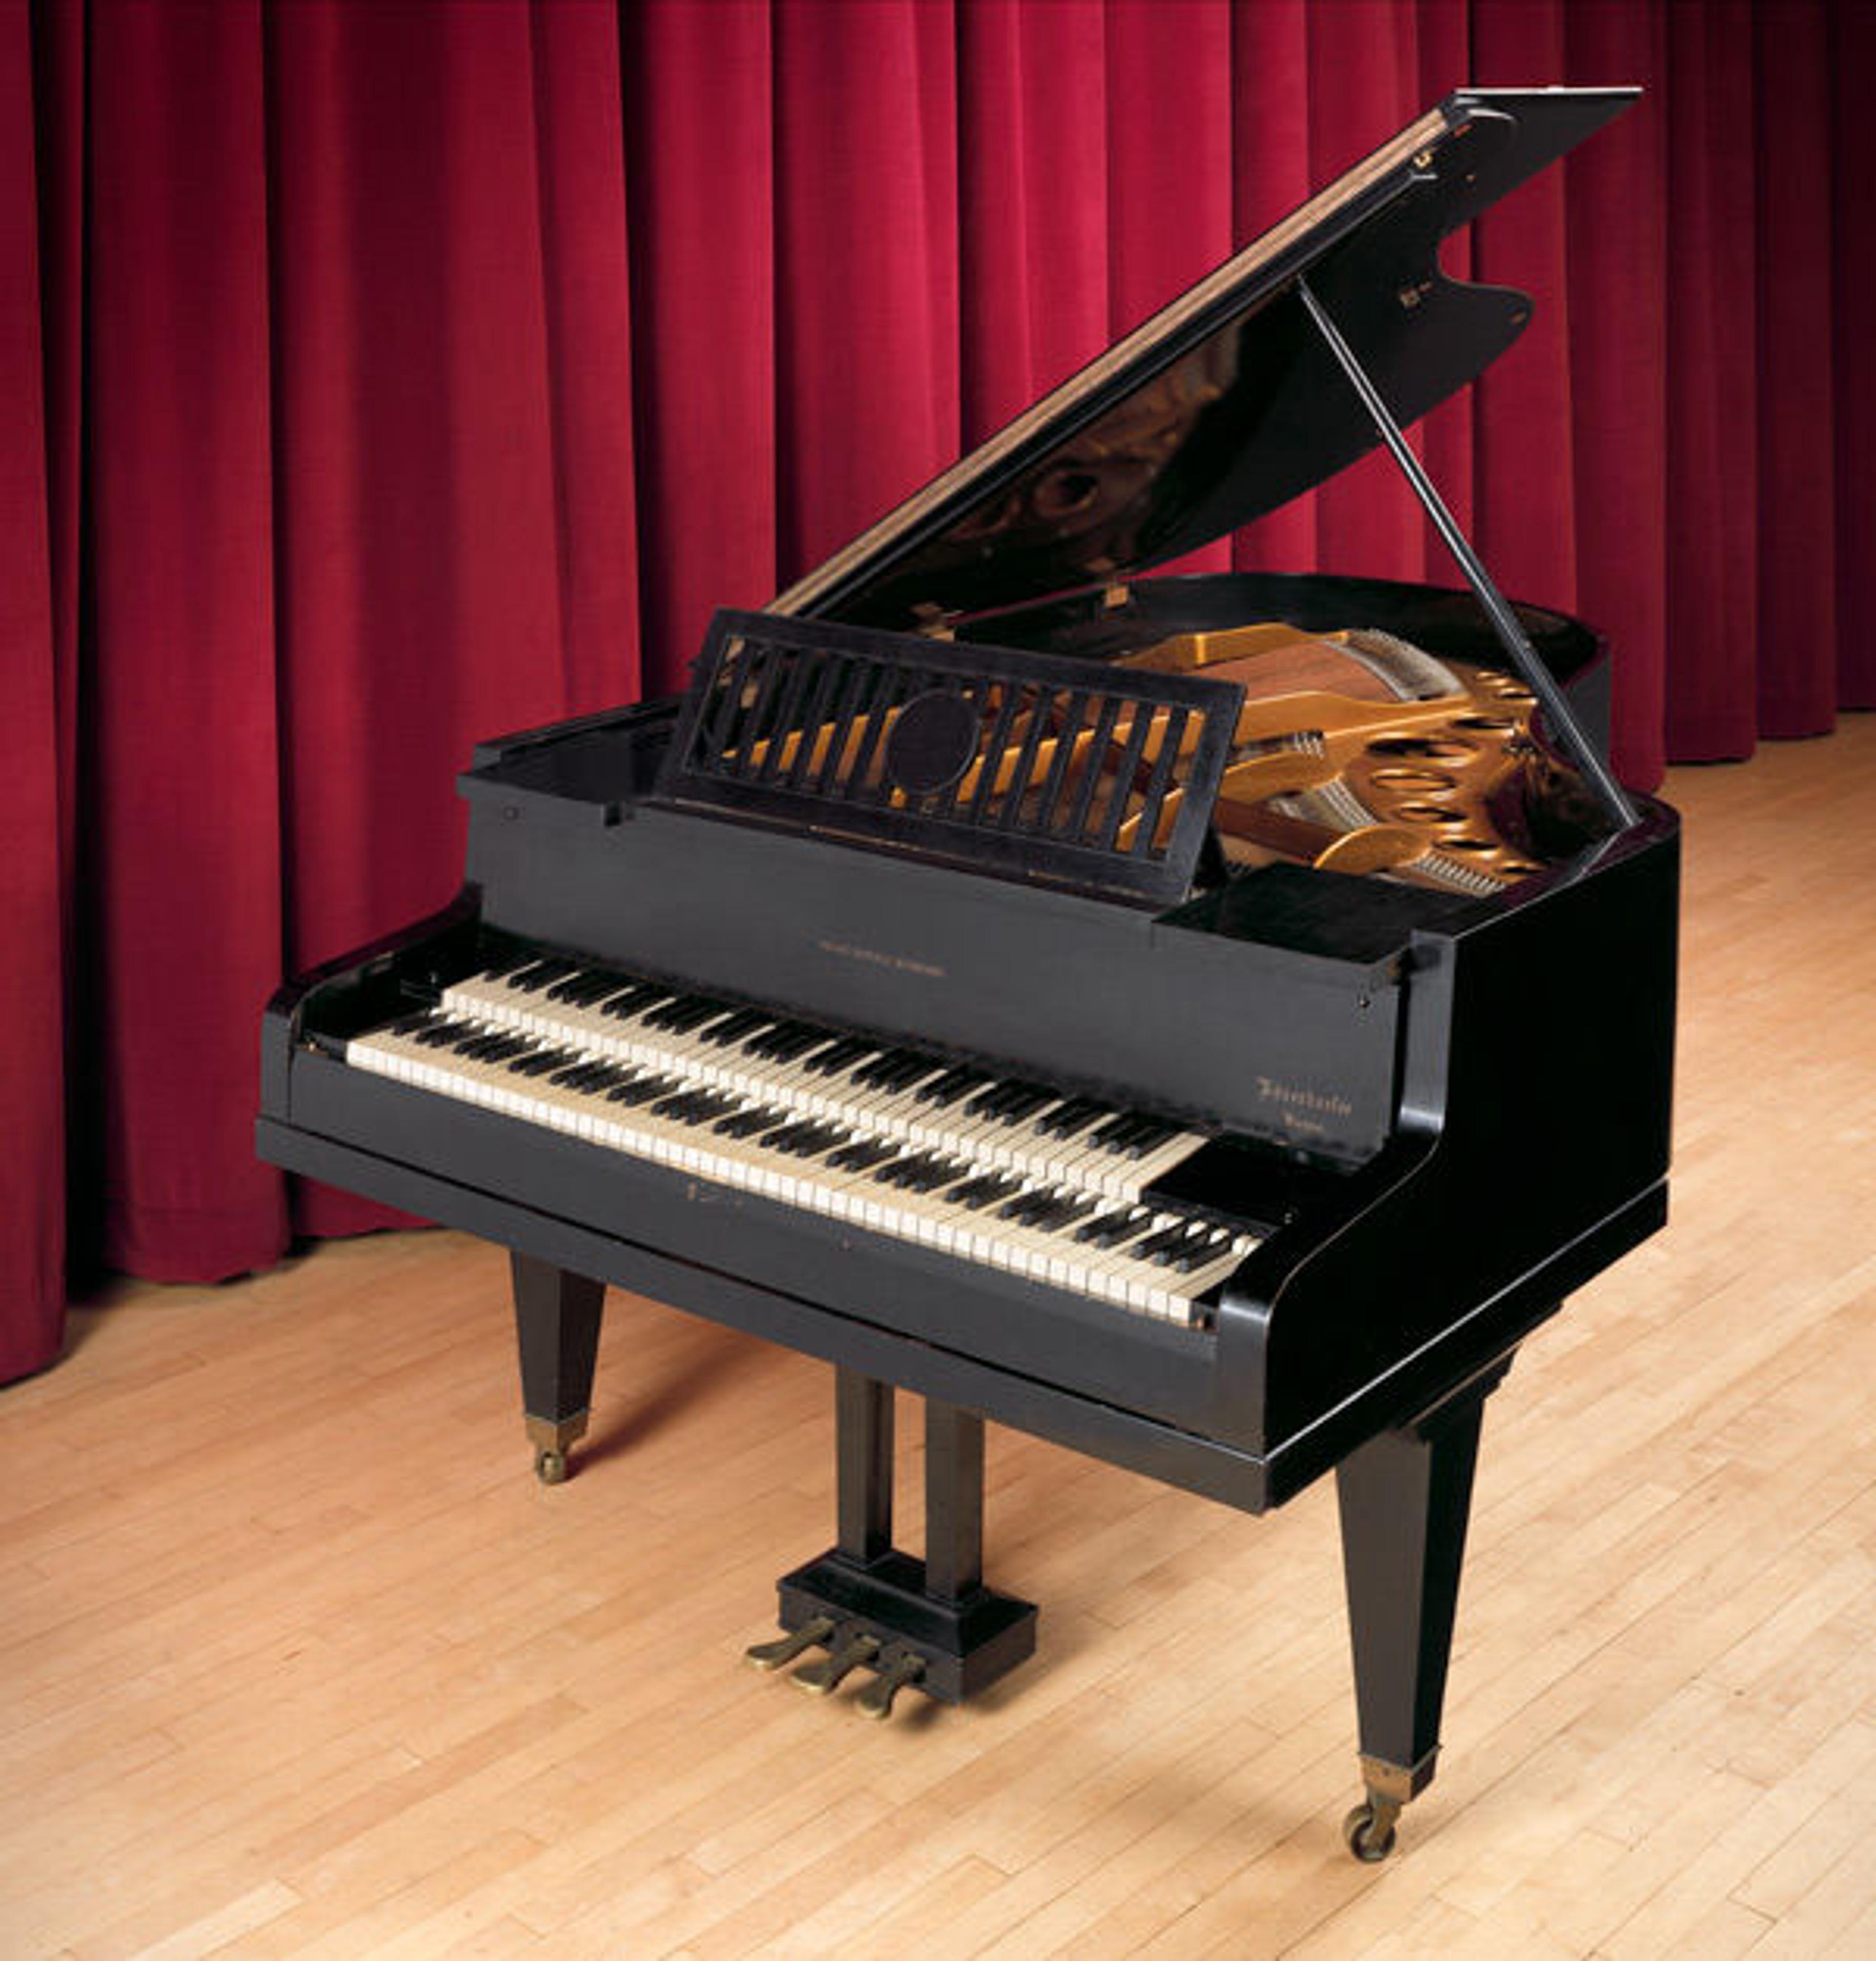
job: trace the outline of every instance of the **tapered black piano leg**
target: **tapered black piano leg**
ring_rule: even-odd
[[[587,1430],[604,1299],[604,1284],[516,1251],[510,1257],[527,1431],[536,1452],[536,1474],[545,1484],[559,1483],[567,1475],[567,1451]]]
[[[1510,1366],[1508,1356],[1406,1426],[1379,1434],[1340,1463],[1336,1473],[1365,1799],[1345,1821],[1345,1838],[1358,1858],[1378,1861],[1392,1848],[1399,1811],[1432,1780],[1484,1400]]]

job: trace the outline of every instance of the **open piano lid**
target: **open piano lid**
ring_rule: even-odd
[[[653,800],[1097,896],[1164,908],[1190,895],[1244,700],[1242,688],[1221,678],[1165,676],[990,645],[996,612],[1126,576],[1203,544],[1320,483],[1384,438],[1403,457],[1399,429],[1473,379],[1518,335],[1530,314],[1523,295],[1448,280],[1436,265],[1442,238],[1629,105],[1636,90],[1471,91],[1452,96],[925,487],[757,615],[720,614],[699,659]],[[1499,634],[1583,767],[1603,769],[1508,613]],[[930,630],[989,614],[987,636],[948,648]],[[1505,610],[1482,571],[1461,559],[1488,609]],[[1415,486],[1437,524],[1446,519],[1430,486]]]
[[[1403,425],[1415,420],[1479,375],[1521,333],[1530,311],[1524,295],[1449,279],[1436,263],[1440,241],[1623,111],[1640,91],[1613,88],[1467,89],[1447,98],[922,489],[771,603],[770,612],[907,630],[1018,604],[1131,575],[1199,547],[1320,483],[1378,445],[1376,427],[1306,313],[1295,282],[1303,274]]]

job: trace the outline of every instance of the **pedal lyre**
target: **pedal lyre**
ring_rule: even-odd
[[[746,1650],[745,1659],[757,1669],[767,1672],[786,1666],[811,1647],[826,1641],[834,1632],[835,1623],[830,1617],[819,1616],[809,1618],[798,1628],[776,1640],[753,1645]]]

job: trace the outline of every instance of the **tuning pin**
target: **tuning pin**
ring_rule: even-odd
[[[787,1665],[810,1647],[825,1641],[833,1633],[835,1623],[829,1616],[815,1616],[778,1639],[752,1646],[746,1650],[745,1659],[760,1670],[770,1671]]]
[[[877,1675],[855,1696],[853,1705],[860,1714],[870,1719],[884,1720],[890,1717],[895,1698],[900,1690],[916,1682],[925,1672],[924,1658],[905,1649],[888,1649],[882,1657]]]
[[[795,1685],[811,1694],[823,1695],[831,1692],[853,1669],[871,1660],[879,1650],[880,1644],[872,1635],[852,1632],[844,1637],[822,1660],[804,1665],[789,1677]]]

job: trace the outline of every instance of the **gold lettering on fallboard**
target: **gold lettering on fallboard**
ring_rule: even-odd
[[[934,979],[946,978],[947,970],[941,965],[884,951],[823,939],[814,942],[820,950],[833,955]]]

